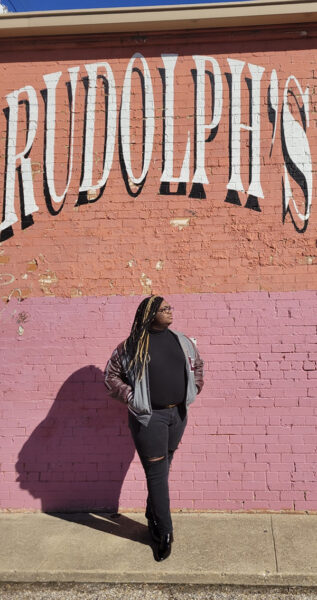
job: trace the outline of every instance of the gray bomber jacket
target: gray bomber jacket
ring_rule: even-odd
[[[128,409],[137,419],[143,425],[147,426],[150,420],[152,412],[150,400],[148,368],[146,364],[143,375],[140,380],[131,379],[131,375],[128,375],[128,360],[124,348],[124,342],[121,342],[114,351],[105,368],[105,384],[111,396],[128,405]],[[182,333],[170,330],[177,336],[186,358],[187,381],[186,404],[186,410],[194,400],[196,396],[201,390],[203,386],[203,362],[193,341],[188,337]]]

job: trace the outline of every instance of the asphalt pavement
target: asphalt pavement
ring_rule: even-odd
[[[96,583],[86,584],[59,583],[37,584],[30,584],[17,583],[13,584],[0,584],[0,594],[1,600],[317,600],[317,588],[291,588],[285,587],[281,588],[259,587],[198,585],[192,584],[183,585],[179,584],[105,584]]]

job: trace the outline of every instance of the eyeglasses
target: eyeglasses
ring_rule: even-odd
[[[170,312],[174,310],[174,307],[170,306],[165,306],[167,307],[163,307],[163,308],[158,310],[157,312],[165,313]]]

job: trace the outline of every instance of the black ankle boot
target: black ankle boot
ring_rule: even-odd
[[[157,522],[156,521],[153,517],[149,518],[148,519],[148,526],[149,532],[151,537],[154,542],[159,543],[160,541],[161,536],[159,531]]]
[[[173,541],[173,533],[169,533],[161,536],[157,550],[157,555],[156,560],[158,561],[162,561],[169,557],[171,553],[171,545]]]

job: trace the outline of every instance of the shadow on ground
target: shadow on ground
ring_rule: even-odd
[[[75,523],[106,533],[147,545],[152,545],[147,526],[119,513],[107,514],[109,513],[100,513],[96,514],[88,513],[69,513],[63,514],[60,513],[52,515],[69,522]]]

